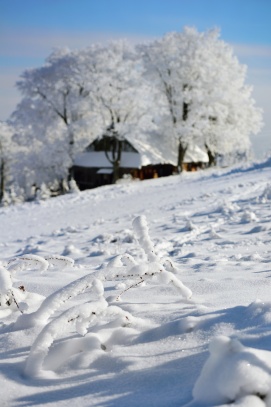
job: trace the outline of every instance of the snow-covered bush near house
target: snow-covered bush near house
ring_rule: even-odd
[[[40,188],[37,189],[36,194],[36,199],[37,201],[41,201],[49,199],[51,197],[51,193],[49,189],[45,184],[46,183],[42,183],[40,187]]]
[[[77,185],[75,180],[73,179],[72,178],[69,182],[69,192],[72,193],[78,193],[79,191],[79,189]]]
[[[271,263],[270,164],[269,160],[248,166],[230,168],[216,172],[212,170],[134,183],[123,183],[45,200],[40,205],[36,201],[0,208],[0,303],[0,357],[1,403],[8,406],[48,405],[53,406],[100,406],[213,407],[239,406],[246,407],[270,407],[271,379],[271,312],[270,291]]]

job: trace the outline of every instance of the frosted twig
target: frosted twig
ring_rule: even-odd
[[[169,266],[172,271],[177,272],[177,269],[169,258],[164,259],[159,257],[156,253],[152,242],[149,236],[149,231],[147,222],[145,216],[139,216],[133,220],[133,227],[139,243],[147,256],[148,261],[147,264],[134,265],[125,276],[126,278],[131,277],[135,278],[139,277],[141,281],[131,285],[120,294],[118,295],[117,300],[120,300],[120,296],[131,288],[137,287],[146,279],[150,279],[156,277],[160,274],[163,275],[157,280],[167,284],[171,283],[180,290],[181,294],[186,298],[190,298],[192,294],[191,290],[184,285],[171,271],[165,269]],[[118,273],[115,277],[119,277]]]
[[[83,324],[83,329],[81,329],[81,334],[85,336],[88,327],[93,320],[93,317],[98,318],[120,316],[131,322],[133,318],[129,312],[127,312],[116,306],[108,306],[108,303],[103,298],[97,302],[81,304],[78,306],[73,307],[65,311],[58,317],[49,322],[42,330],[34,342],[31,348],[30,353],[26,362],[25,372],[28,376],[37,377],[42,374],[42,367],[44,359],[48,353],[49,349],[56,338],[60,335],[70,330],[70,324],[81,318],[81,324]]]
[[[11,306],[12,302],[14,302],[20,312],[23,313],[19,306],[19,305],[15,297],[13,289],[13,285],[12,278],[10,273],[7,269],[2,266],[0,266],[0,306]]]
[[[92,274],[88,274],[88,275],[76,280],[60,289],[49,296],[45,299],[38,310],[31,314],[25,314],[15,322],[17,327],[28,327],[37,325],[41,325],[45,324],[51,315],[62,305],[70,299],[85,291],[89,288],[93,287],[96,292],[98,292],[99,296],[101,297],[103,293],[103,288],[102,283],[97,281],[96,277]]]
[[[120,298],[122,294],[123,294],[132,288],[134,288],[138,286],[144,282],[143,278],[142,280],[141,280],[138,282],[131,285],[125,289],[116,297],[116,301],[120,301]]]
[[[71,258],[66,256],[54,255],[48,255],[44,257],[47,262],[51,265],[57,265],[62,264],[63,269],[65,267],[71,266],[72,268],[74,265],[74,260]]]
[[[8,263],[8,269],[10,272],[14,272],[25,269],[26,268],[30,266],[38,266],[41,272],[45,271],[48,269],[49,265],[48,261],[43,258],[43,257],[31,254],[26,255],[28,256],[24,256],[11,259]]]

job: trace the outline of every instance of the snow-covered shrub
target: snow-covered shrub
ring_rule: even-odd
[[[24,193],[23,189],[18,186],[18,185],[15,184],[11,186],[10,191],[10,196],[11,204],[18,204],[24,202],[25,198],[24,197]]]
[[[80,304],[65,311],[58,317],[54,319],[46,325],[36,339],[31,348],[25,367],[25,372],[28,376],[37,377],[44,375],[43,362],[48,352],[50,347],[55,339],[62,334],[70,331],[72,326],[79,335],[84,336],[88,333],[88,327],[105,317],[113,318],[116,323],[114,327],[118,326],[124,328],[132,323],[133,317],[127,312],[116,306],[108,306],[108,303],[101,297],[99,301],[95,302]],[[99,340],[99,336],[96,336],[97,339],[96,346],[98,345],[102,350],[106,351],[106,346]],[[62,359],[65,360],[66,356],[62,354]],[[46,371],[46,376],[48,375],[48,371]]]
[[[51,316],[62,306],[68,301],[76,296],[81,293],[89,289],[93,289],[95,293],[98,289],[98,293],[103,292],[103,288],[99,288],[100,284],[96,282],[98,281],[94,274],[89,274],[76,280],[58,290],[46,298],[41,305],[38,310],[30,314],[26,314],[21,316],[16,322],[16,326],[20,329],[37,325],[45,325],[48,321]]]
[[[27,269],[37,269],[42,272],[46,270],[49,266],[49,265],[48,261],[43,258],[43,257],[31,254],[27,254],[27,255],[11,259],[8,263],[8,270],[11,272],[15,272]]]
[[[38,296],[35,294],[27,292],[24,286],[14,287],[14,275],[18,272],[25,270],[36,270],[42,273],[50,267],[58,267],[59,270],[69,266],[72,267],[74,263],[73,259],[67,257],[54,255],[43,257],[31,254],[27,254],[20,257],[13,258],[7,263],[6,267],[0,266],[0,308],[8,308],[12,311],[20,311],[22,315],[28,307],[27,300],[31,301],[33,296]]]
[[[36,194],[36,199],[37,201],[41,201],[49,199],[51,196],[51,192],[49,188],[43,183],[42,183],[40,187],[40,188],[37,189]]]
[[[260,202],[265,203],[270,200],[271,200],[271,184],[267,184],[263,192],[259,198]]]
[[[131,174],[123,174],[123,177],[119,179],[118,179],[116,183],[119,184],[126,184],[131,182],[135,180],[132,176]]]
[[[48,368],[45,367],[48,354],[54,341],[62,334],[66,334],[71,331],[83,336],[87,335],[93,346],[100,351],[106,349],[98,327],[94,337],[90,331],[93,326],[100,326],[100,321],[111,319],[110,328],[111,332],[106,334],[107,338],[113,338],[115,330],[125,327],[138,324],[138,319],[111,302],[120,301],[121,295],[134,287],[138,287],[143,283],[149,281],[158,284],[173,284],[184,298],[191,298],[192,292],[175,276],[177,270],[170,258],[163,258],[158,255],[149,236],[147,220],[144,216],[139,216],[133,220],[134,233],[145,254],[145,258],[139,262],[128,254],[117,256],[105,266],[72,282],[45,298],[37,310],[30,313],[22,313],[15,323],[15,329],[25,329],[39,326],[43,327],[33,344],[26,363],[25,372],[28,376],[39,377],[45,376],[55,363],[48,362]],[[72,258],[53,255],[44,257],[33,255],[26,255],[13,259],[8,264],[8,269],[3,275],[3,292],[8,293],[11,288],[10,274],[28,268],[45,271],[52,267],[56,268],[73,267],[74,263]],[[122,285],[122,292],[113,298],[104,299],[104,289],[103,282],[109,281],[115,283],[117,287],[120,279],[123,283],[128,281],[127,286]],[[69,305],[69,301],[86,291],[90,294],[88,302],[79,301],[79,305],[73,306]],[[64,363],[66,358],[64,353],[58,357],[59,363]],[[96,297],[95,302],[92,297]]]
[[[44,259],[49,263],[49,267],[52,268],[56,267],[54,268],[63,269],[69,267],[73,267],[74,263],[74,260],[71,258],[66,256],[56,255],[49,255],[44,257]]]
[[[247,223],[254,222],[258,221],[258,219],[254,212],[253,212],[249,210],[245,210],[241,218],[241,223]]]
[[[115,299],[120,300],[121,295],[132,287],[136,287],[148,280],[152,280],[157,283],[162,284],[173,284],[180,292],[184,298],[190,298],[192,294],[191,290],[184,285],[175,275],[176,269],[171,260],[166,258],[160,258],[156,253],[152,242],[149,238],[147,221],[143,215],[135,219],[133,223],[133,227],[138,240],[147,257],[142,263],[138,263],[133,257],[127,254],[115,257],[106,267],[93,273],[87,275],[78,279],[58,290],[45,299],[38,310],[31,314],[21,316],[16,323],[17,327],[23,328],[25,326],[44,325],[55,312],[60,307],[69,300],[88,289],[96,288],[96,281],[104,281],[135,280],[120,294]],[[69,262],[72,266],[72,259],[61,256],[47,256],[43,263],[44,267],[49,267],[48,262]],[[28,255],[28,259],[39,262],[40,256]],[[19,264],[17,267],[15,262],[14,268],[22,266],[21,262],[22,258],[18,258]]]
[[[18,187],[18,185],[13,185],[9,188],[10,189],[3,192],[3,196],[1,202],[1,206],[6,206],[19,204],[23,202],[24,202],[25,198],[23,189]]]
[[[7,207],[8,206],[11,204],[11,200],[10,193],[6,191],[5,192],[4,190],[3,195],[1,202],[1,206]]]
[[[133,280],[131,284],[127,287],[117,296],[116,300],[120,300],[122,294],[131,288],[138,287],[143,283],[149,280],[161,284],[173,284],[179,291],[182,296],[187,299],[192,296],[191,290],[182,283],[174,274],[177,270],[171,259],[165,258],[160,258],[156,252],[153,244],[149,236],[148,225],[145,216],[139,216],[133,220],[133,228],[138,241],[145,254],[146,259],[139,263],[130,255],[124,255],[118,256],[111,262],[107,265],[107,279],[111,279]]]
[[[13,287],[13,283],[11,275],[9,271],[4,267],[0,265],[0,309],[9,308],[10,311],[14,311],[19,310],[22,314],[24,307],[20,307],[19,301],[24,300],[24,287],[17,288]]]
[[[12,282],[10,273],[2,266],[0,266],[0,306],[2,307],[6,305],[10,305],[11,304],[13,300],[12,287]]]
[[[104,288],[102,282],[90,274],[77,280],[45,299],[38,311],[28,315],[23,315],[18,319],[18,323],[15,325],[17,329],[39,324],[44,326],[42,330],[32,345],[25,367],[25,372],[27,376],[36,377],[51,376],[55,374],[42,366],[54,341],[61,335],[76,331],[78,335],[83,336],[87,335],[87,343],[91,344],[91,348],[85,351],[97,350],[105,352],[106,348],[98,332],[94,337],[89,331],[93,325],[100,324],[101,320],[112,320],[109,329],[112,334],[116,329],[125,328],[136,322],[130,313],[117,306],[110,306],[104,298]],[[96,301],[91,301],[68,308],[47,323],[49,319],[59,307],[69,300],[87,289],[92,289],[98,298]],[[55,360],[53,365],[58,365],[64,363],[69,355],[70,351],[63,350],[62,354],[57,354],[57,364]],[[72,354],[83,352],[80,347],[77,352],[73,350]],[[51,367],[53,362],[48,362]]]
[[[172,283],[176,287],[177,287],[181,294],[185,298],[190,298],[192,294],[191,290],[182,283],[174,274],[177,270],[171,259],[165,258],[160,258],[155,252],[154,246],[149,236],[147,220],[146,220],[145,216],[138,216],[133,222],[133,227],[137,238],[139,242],[147,257],[148,261],[143,267],[141,265],[141,273],[143,272],[141,278],[145,279],[145,276],[151,278],[155,277],[158,282],[165,284]]]
[[[72,193],[79,193],[80,191],[75,180],[73,179],[72,178],[69,182],[69,192]]]

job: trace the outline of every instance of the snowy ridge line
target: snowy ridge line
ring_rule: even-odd
[[[222,170],[217,171],[213,171],[213,175],[212,176],[216,178],[218,177],[236,174],[241,173],[258,170],[262,170],[266,168],[271,167],[271,157],[269,157],[264,161],[254,161],[251,163],[244,164],[240,165],[234,165],[229,169],[226,168]]]

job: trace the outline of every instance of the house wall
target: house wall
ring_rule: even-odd
[[[182,163],[182,170],[184,171],[193,172],[199,170],[197,169],[202,169],[206,168],[206,163],[198,162],[185,162],[187,163]]]
[[[100,167],[90,168],[77,166],[73,166],[73,176],[80,190],[84,190],[93,188],[98,187],[104,185],[113,184],[113,171],[111,174],[99,173],[97,172],[101,169]],[[120,179],[125,174],[130,174],[133,176],[134,169],[130,168],[119,168]]]

